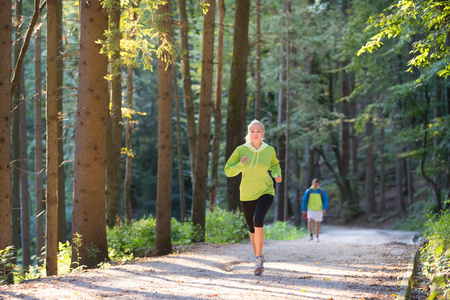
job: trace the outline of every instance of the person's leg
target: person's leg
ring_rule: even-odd
[[[316,226],[316,235],[318,238],[320,231],[320,226],[321,222],[315,222]]]
[[[259,198],[257,203],[254,217],[253,222],[255,229],[255,236],[256,256],[261,256],[263,248],[264,242],[264,231],[263,226],[265,217],[273,202],[273,196],[266,194]]]
[[[255,232],[253,233],[249,231],[250,240],[252,245],[255,256],[257,255],[256,252],[255,237]]]
[[[240,201],[243,213],[247,223],[249,232],[250,240],[256,257],[255,233],[255,230],[253,222],[254,217],[256,208],[257,200],[253,200],[255,201]]]
[[[308,220],[308,228],[310,235],[313,235],[313,220],[314,219],[310,218]]]

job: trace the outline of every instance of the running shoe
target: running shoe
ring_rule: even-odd
[[[265,261],[265,260],[264,256],[256,256],[255,259],[255,264],[256,268],[255,269],[254,274],[258,276],[262,275],[262,274],[264,270],[263,264]]]
[[[319,237],[317,235],[315,241],[318,242],[319,242]]]

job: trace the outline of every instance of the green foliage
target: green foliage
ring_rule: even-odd
[[[0,279],[0,285],[1,285],[7,282],[8,278],[8,272],[13,269],[13,265],[11,262],[14,254],[13,247],[14,246],[9,246],[4,249],[0,250],[0,267],[2,268],[1,272],[2,276]]]
[[[429,241],[422,250],[422,262],[424,267],[425,275],[431,279],[432,283],[438,285],[440,289],[436,294],[430,295],[430,299],[434,299],[438,293],[443,295],[446,300],[450,295],[450,279],[448,275],[450,272],[450,211],[448,210],[441,213],[439,217],[429,221],[426,225],[427,228],[425,234]]]
[[[107,231],[109,251],[109,256],[112,260],[126,256],[144,256],[149,253],[154,249],[156,220],[152,217],[145,217],[139,220],[132,220],[130,223],[116,226],[112,228],[108,228]]]
[[[450,14],[448,7],[448,1],[443,1],[423,0],[419,1],[405,0],[399,0],[396,4],[391,6],[382,13],[373,16],[368,20],[369,25],[367,29],[375,28],[379,28],[378,33],[373,36],[357,53],[359,55],[366,51],[371,52],[375,49],[381,47],[383,39],[388,39],[398,37],[405,41],[414,40],[410,53],[416,55],[407,62],[411,67],[407,70],[412,72],[412,66],[416,66],[422,68],[429,67],[433,62],[442,60],[446,62],[442,69],[437,72],[438,75],[447,78],[450,74],[450,55],[449,48],[446,43],[448,31],[448,26],[447,21]]]
[[[205,226],[205,238],[206,242],[209,242],[214,244],[233,243],[240,243],[248,238],[248,232],[243,214],[242,212],[232,212],[216,207],[213,213],[209,213],[206,215]]]
[[[433,212],[434,208],[434,204],[429,201],[420,201],[413,204],[409,213],[400,219],[394,224],[393,229],[397,230],[412,231],[418,231],[423,232],[425,229],[425,225],[429,219],[429,214]]]
[[[265,239],[282,240],[291,240],[298,239],[307,235],[306,229],[302,228],[298,228],[292,225],[288,222],[277,221],[277,222],[268,225],[264,227]]]

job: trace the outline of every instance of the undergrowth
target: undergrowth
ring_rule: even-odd
[[[446,299],[450,299],[450,212],[449,209],[430,221],[426,225],[425,235],[429,241],[422,250],[421,260],[423,265],[424,275],[428,277],[437,288],[431,292],[429,299],[431,300],[437,297]]]

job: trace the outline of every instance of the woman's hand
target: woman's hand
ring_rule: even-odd
[[[247,160],[247,156],[245,156],[241,158],[241,162],[242,164],[246,164]]]
[[[282,181],[282,177],[281,176],[277,176],[276,178],[275,176],[275,180],[278,184],[279,183]]]

